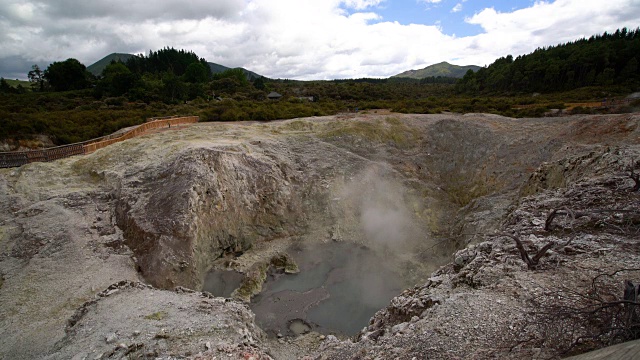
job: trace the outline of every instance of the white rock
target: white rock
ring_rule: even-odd
[[[392,334],[402,333],[402,332],[406,331],[409,325],[409,324],[405,322],[394,326],[392,328]]]
[[[74,356],[73,357],[71,360],[84,360],[86,359],[86,355],[82,353],[79,353]]]
[[[110,333],[106,335],[105,338],[106,343],[109,344],[115,343],[117,339],[117,335],[114,333]]]

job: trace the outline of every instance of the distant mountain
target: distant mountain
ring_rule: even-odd
[[[394,78],[408,78],[421,79],[429,77],[447,77],[462,78],[468,70],[478,71],[481,67],[473,65],[463,66],[452,65],[447,62],[440,62],[442,63],[435,64],[419,70],[411,70],[392,76]]]
[[[106,56],[100,60],[93,64],[88,66],[87,70],[95,76],[100,76],[105,68],[113,61],[119,61],[126,62],[130,58],[135,56],[131,54],[117,53],[113,53]]]
[[[93,64],[88,66],[87,70],[96,76],[101,75],[103,70],[113,61],[120,61],[125,62],[134,55],[130,54],[118,53],[113,53],[106,56],[100,60]],[[216,63],[208,62],[209,65],[213,74],[220,73],[232,68],[230,68]],[[261,77],[261,75],[243,68],[239,68],[244,71],[248,79],[252,80],[256,78]]]
[[[208,62],[209,65],[213,74],[215,74],[223,72],[227,70],[232,69],[231,68],[218,64],[210,62]],[[262,76],[256,73],[240,67],[239,69],[241,69],[245,74],[248,80],[252,81],[256,78],[262,77]]]

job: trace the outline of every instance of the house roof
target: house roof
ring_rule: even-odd
[[[276,92],[272,92],[267,95],[268,98],[278,98],[282,97],[282,95]]]

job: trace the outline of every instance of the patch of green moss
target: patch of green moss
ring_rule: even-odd
[[[168,313],[164,311],[159,311],[145,316],[145,319],[150,320],[154,320],[159,321],[165,319],[168,315]]]
[[[531,175],[527,182],[523,186],[520,191],[520,197],[529,196],[545,189],[561,188],[566,186],[567,181],[565,177],[563,164],[550,164],[542,167]]]
[[[289,122],[282,126],[283,129],[290,131],[309,131],[313,130],[313,124],[309,122],[301,120],[297,120]]]
[[[299,273],[300,271],[298,266],[295,262],[291,256],[285,253],[284,253],[273,256],[270,261],[271,265],[275,267],[276,269],[281,270],[288,274],[292,274]]]
[[[269,263],[257,263],[247,272],[239,288],[238,288],[232,293],[232,297],[248,303],[252,297],[260,293],[267,276],[267,272],[269,267]]]
[[[496,191],[498,185],[494,178],[486,178],[480,175],[472,178],[464,176],[451,174],[444,179],[443,178],[444,189],[454,203],[462,207],[466,206],[475,199]]]
[[[414,129],[408,127],[398,119],[389,117],[391,118],[386,118],[384,122],[380,121],[356,121],[345,123],[339,123],[331,129],[320,136],[327,138],[331,138],[345,136],[359,137],[370,142],[392,144],[399,148],[407,148],[413,145],[418,139],[418,132]]]

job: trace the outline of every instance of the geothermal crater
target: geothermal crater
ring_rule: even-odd
[[[545,206],[561,203],[561,193],[531,205],[522,199],[573,185],[577,181],[619,172],[624,161],[637,156],[638,117],[629,115],[584,118],[514,119],[482,114],[454,115],[364,115],[313,118],[265,123],[207,123],[159,132],[122,142],[88,155],[0,171],[0,310],[0,358],[69,358],[195,356],[200,353],[283,358],[296,358],[330,346],[336,358],[355,356],[380,343],[380,355],[392,348],[423,355],[427,344],[443,354],[464,350],[454,335],[477,331],[486,342],[471,346],[488,346],[507,333],[510,310],[525,312],[508,284],[534,288],[510,239],[472,248],[505,227],[527,221],[519,230],[545,221],[532,217],[549,211]],[[468,316],[474,321],[446,325],[458,330],[438,333],[426,323],[468,310],[464,306],[491,314],[505,312],[499,320],[487,320],[484,312]],[[537,248],[540,232],[531,231],[525,246]],[[488,323],[505,325],[493,333],[482,327]],[[619,176],[616,189],[626,188],[625,178]],[[490,255],[502,259],[486,266]],[[440,342],[427,342],[427,337],[446,338]],[[353,335],[357,343],[339,342]],[[489,305],[496,297],[503,303]]]
[[[116,213],[117,224],[124,230],[124,241],[135,254],[138,269],[145,280],[160,288],[184,287],[208,291],[217,296],[229,296],[249,303],[263,329],[272,334],[298,335],[289,324],[298,319],[319,332],[353,335],[367,325],[369,318],[403,288],[426,280],[431,272],[448,261],[449,254],[467,243],[468,233],[494,227],[505,207],[492,205],[490,214],[482,206],[505,201],[502,195],[514,190],[528,168],[533,168],[560,147],[545,136],[505,134],[498,124],[516,120],[484,115],[477,121],[434,117],[428,120],[408,117],[376,116],[346,120],[298,120],[269,125],[232,126],[199,125],[213,129],[217,140],[190,146],[165,159],[161,168],[143,171],[140,176],[124,177]],[[282,274],[285,268],[271,265],[272,257],[287,253],[300,269],[298,274]],[[484,211],[482,222],[466,222],[465,218]]]

